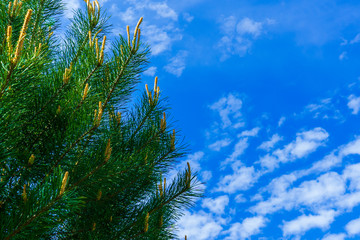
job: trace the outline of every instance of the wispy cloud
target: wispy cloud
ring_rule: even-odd
[[[347,58],[347,52],[346,51],[342,52],[339,56],[339,60],[341,61]]]
[[[257,180],[258,177],[255,171],[254,167],[250,167],[242,166],[239,162],[235,162],[232,166],[233,173],[228,175],[223,176],[218,183],[218,188],[217,186],[216,191],[230,193],[232,194],[241,190],[246,190],[250,188]]]
[[[305,109],[302,114],[309,115],[307,114],[312,115],[313,118],[318,119],[338,119],[342,120],[343,118],[342,114],[339,109],[338,105],[334,103],[336,100],[330,97],[331,98],[325,98],[320,100],[315,103],[310,104],[305,107]]]
[[[194,16],[193,16],[188,13],[186,11],[183,15],[184,20],[188,22],[189,23],[193,21],[194,20]]]
[[[225,231],[225,233],[229,235],[224,239],[227,240],[239,240],[248,239],[252,236],[258,234],[265,225],[268,220],[262,216],[255,216],[257,217],[252,217],[244,219],[242,223],[236,223],[232,224],[229,230]]]
[[[225,97],[220,98],[219,100],[210,106],[210,109],[217,111],[219,113],[222,123],[222,128],[226,128],[231,126],[234,128],[238,128],[242,126],[243,126],[243,122],[241,120],[241,113],[240,111],[242,107],[242,100],[236,96],[230,93]]]
[[[201,166],[201,162],[203,161],[204,155],[205,155],[203,151],[198,151],[191,154],[189,154],[183,161],[178,164],[176,169],[174,169],[167,174],[167,179],[174,179],[178,172],[183,170],[183,169],[187,167],[187,162],[189,162],[193,172],[198,172],[203,179],[200,180],[206,181],[210,179],[211,177],[211,172],[209,171],[203,170]]]
[[[248,138],[242,138],[235,144],[234,149],[231,155],[223,161],[221,163],[222,166],[225,166],[230,163],[237,161],[238,159],[244,152],[248,147],[249,146],[248,142]]]
[[[157,69],[157,67],[153,66],[151,67],[150,67],[145,71],[143,73],[144,75],[149,76],[155,76]]]
[[[220,218],[215,218],[212,214],[202,211],[194,213],[189,213],[191,212],[187,211],[185,213],[177,223],[178,225],[178,232],[181,233],[181,236],[187,235],[189,239],[203,240],[214,239],[218,236],[223,229],[222,225],[224,224],[224,220]]]
[[[347,104],[350,109],[352,109],[352,114],[353,114],[357,115],[360,109],[360,97],[356,97],[355,95],[350,95],[348,98],[349,101],[348,104]]]
[[[246,17],[241,20],[238,23],[236,27],[236,30],[238,34],[243,35],[249,34],[250,35],[253,37],[257,37],[260,35],[262,31],[263,23],[259,22],[257,22],[249,18]]]
[[[188,55],[188,52],[183,50],[180,50],[174,57],[169,60],[169,64],[167,64],[164,68],[167,72],[172,74],[178,77],[180,77],[185,69],[186,65],[186,59]]]
[[[283,190],[273,193],[272,197],[267,200],[260,202],[250,209],[253,211],[260,214],[269,214],[273,213],[282,209],[286,209],[288,211],[292,210],[294,207],[303,206],[312,207],[321,206],[325,207],[327,203],[331,205],[330,203],[341,196],[345,193],[345,182],[342,177],[338,174],[334,172],[330,172],[320,176],[315,180],[304,181],[299,187],[288,189],[289,185],[287,182],[287,186],[283,187]]]
[[[360,42],[360,33],[356,35],[350,42],[350,44],[354,44]]]
[[[278,122],[278,127],[281,127],[286,120],[286,119],[284,116],[280,118]]]
[[[220,196],[214,199],[210,198],[205,198],[202,202],[202,207],[204,208],[208,208],[211,212],[219,215],[224,214],[225,207],[227,207],[229,203],[229,197],[226,195],[222,195],[224,196]]]
[[[252,46],[254,40],[258,38],[264,32],[263,28],[267,25],[275,23],[274,21],[268,19],[264,21],[257,21],[247,17],[243,18],[240,20],[233,16],[230,16],[221,21],[221,28],[223,32],[223,36],[218,43],[217,47],[222,54],[221,60],[225,60],[232,55],[244,56],[249,50]]]
[[[257,135],[260,130],[260,128],[258,127],[256,127],[250,130],[246,130],[242,132],[237,136],[239,137],[253,137],[257,136]]]
[[[283,138],[277,134],[274,134],[271,138],[271,139],[262,143],[258,148],[259,149],[261,149],[267,151],[271,150],[279,141],[283,140]]]
[[[277,149],[270,155],[263,156],[260,160],[260,164],[265,168],[271,171],[279,166],[279,163],[284,163],[291,162],[297,159],[302,158],[308,155],[313,152],[319,147],[324,145],[329,135],[324,129],[318,127],[311,130],[298,133],[297,134],[296,140],[288,144],[282,149]]]
[[[178,14],[170,7],[168,5],[165,1],[160,2],[156,2],[149,0],[126,0],[127,3],[131,5],[137,11],[151,11],[155,13],[151,13],[157,17],[165,18],[169,18],[175,21],[177,20],[178,16]]]
[[[136,21],[137,16],[136,11],[133,7],[129,7],[123,12],[119,12],[118,15],[121,19],[122,21],[127,22],[132,22]],[[112,5],[114,6],[112,7],[117,9],[116,5]]]
[[[171,47],[173,42],[182,38],[182,35],[177,33],[170,30],[171,26],[164,26],[160,27],[156,25],[147,25],[147,26],[143,28],[142,34],[146,39],[147,43],[151,46],[151,51],[152,55],[158,55],[163,52],[169,50],[170,50]]]
[[[344,240],[346,236],[346,234],[342,233],[338,234],[330,234],[326,235],[323,239],[322,237],[322,240]]]
[[[178,15],[177,14],[173,9],[168,6],[166,2],[149,2],[147,6],[148,8],[149,9],[155,11],[158,16],[165,18],[169,18],[175,21],[178,19]]]
[[[293,220],[288,222],[284,222],[284,224],[282,228],[284,236],[293,235],[302,235],[309,230],[313,228],[328,229],[330,225],[334,220],[336,215],[336,213],[333,209],[328,211],[320,211],[318,215],[303,215]]]
[[[347,232],[350,236],[360,235],[360,218],[356,218],[358,219],[355,219],[346,224],[346,227],[345,228]]]
[[[144,21],[142,29],[142,35],[144,38],[146,43],[151,46],[151,53],[156,56],[166,51],[171,50],[172,43],[182,39],[182,32],[176,27],[178,22],[178,13],[168,5],[166,1],[156,2],[148,0],[125,0],[126,9],[124,11],[120,10],[117,4],[113,4],[111,7],[111,12],[114,17],[118,17],[124,24],[134,26],[140,17],[144,17]],[[116,35],[120,33],[126,34],[123,27],[118,28],[116,26],[113,32]]]
[[[209,148],[214,151],[219,151],[223,148],[231,144],[232,140],[229,138],[224,138],[226,139],[219,140],[215,142],[214,143],[209,145]]]
[[[62,1],[65,3],[65,9],[66,7],[65,13],[65,17],[70,18],[72,18],[74,14],[74,11],[78,9],[79,7],[80,9],[80,0],[66,0]]]

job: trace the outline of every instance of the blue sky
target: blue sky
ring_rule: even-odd
[[[144,17],[142,28],[143,39],[152,47],[151,63],[145,73],[140,88],[146,83],[151,85],[155,76],[159,76],[159,84],[163,94],[169,97],[172,116],[190,146],[191,154],[179,163],[179,168],[184,168],[187,160],[199,173],[200,179],[206,182],[206,197],[198,201],[196,207],[186,212],[179,224],[179,236],[187,235],[189,239],[200,240],[223,239],[227,240],[248,239],[360,239],[360,118],[360,1],[351,0],[297,0],[292,1],[262,0],[223,1],[206,0],[102,0],[102,4],[112,16],[110,21],[113,25],[112,38],[125,33],[126,24],[133,28],[140,17]],[[79,0],[67,0],[69,9],[79,8],[83,2]],[[71,9],[65,14],[71,18]]]

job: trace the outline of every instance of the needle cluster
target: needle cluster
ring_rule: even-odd
[[[132,100],[133,92],[148,61],[149,47],[141,40],[141,17],[132,34],[128,25],[125,37],[121,36],[111,42],[105,37],[110,31],[106,15],[97,0],[84,0],[83,9],[76,12],[65,34],[65,40],[59,37],[58,23],[64,7],[61,0],[5,0],[0,2],[0,57],[0,239],[175,239],[176,222],[186,208],[191,207],[196,199],[202,195],[202,187],[189,165],[173,179],[163,178],[185,152],[185,146],[169,120],[168,108],[160,91],[157,77],[152,91],[146,86],[138,99]]]

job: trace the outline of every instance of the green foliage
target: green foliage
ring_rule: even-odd
[[[156,79],[153,92],[147,89],[131,107],[130,97],[148,60],[149,48],[140,42],[140,20],[132,38],[128,29],[128,36],[119,38],[109,46],[104,35],[110,31],[106,16],[96,2],[86,1],[86,11],[77,11],[63,41],[53,33],[59,25],[58,20],[62,13],[63,6],[60,0],[42,0],[0,1],[0,34],[2,38],[0,47],[0,239],[175,239],[176,222],[184,209],[190,207],[201,194],[201,185],[189,167],[168,184],[162,176],[170,170],[178,158],[184,155],[184,147],[176,133],[166,122],[167,107],[161,96]]]

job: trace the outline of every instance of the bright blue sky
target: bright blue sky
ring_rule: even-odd
[[[102,0],[102,4],[112,15],[113,37],[124,32],[127,24],[133,29],[138,19],[143,15],[142,36],[152,47],[151,64],[144,74],[142,86],[146,83],[152,84],[154,76],[158,76],[162,93],[169,97],[172,115],[190,146],[192,153],[179,166],[184,169],[186,160],[198,171],[202,180],[206,182],[206,197],[198,201],[195,209],[189,210],[179,223],[181,236],[187,234],[189,240],[234,239],[360,239],[360,233],[360,80],[360,1],[351,0],[295,0],[291,1],[261,0],[216,0]],[[68,0],[70,9],[78,7],[81,1]]]

